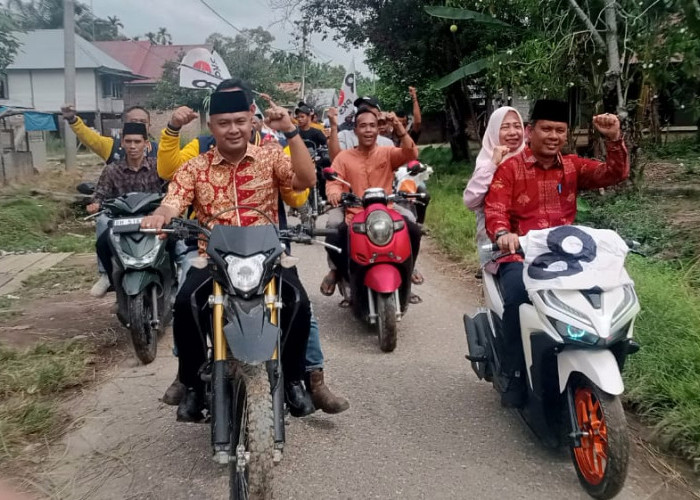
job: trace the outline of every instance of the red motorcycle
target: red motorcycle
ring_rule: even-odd
[[[388,196],[382,188],[371,188],[366,190],[361,198],[352,193],[342,193],[341,204],[345,207],[363,207],[362,211],[355,215],[348,227],[348,249],[349,261],[348,274],[354,314],[378,328],[379,344],[382,351],[391,352],[397,347],[397,325],[408,308],[411,289],[411,274],[413,270],[413,258],[410,237],[406,222],[400,213],[387,205],[391,202],[412,199],[424,199],[426,193],[397,193]],[[349,185],[328,167],[324,172],[327,180],[337,180]]]

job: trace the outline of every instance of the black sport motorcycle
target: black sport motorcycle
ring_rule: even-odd
[[[210,418],[214,462],[229,466],[230,499],[272,499],[273,464],[281,460],[285,439],[284,386],[280,355],[286,337],[277,324],[284,282],[279,276],[281,268],[292,268],[297,260],[284,252],[290,242],[314,244],[313,232],[301,225],[289,230],[280,230],[270,221],[270,225],[245,227],[216,225],[210,230],[191,220],[173,219],[170,228],[162,230],[182,239],[195,235],[207,242],[206,252],[209,259],[201,259],[200,265],[206,265],[211,274],[211,294],[207,308],[211,308],[211,328],[199,333],[209,339],[207,361],[199,371],[205,384],[206,405]],[[241,209],[259,211],[248,207],[234,207],[218,214]],[[142,229],[146,234],[156,230]]]

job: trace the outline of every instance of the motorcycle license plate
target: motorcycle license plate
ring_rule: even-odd
[[[112,227],[114,233],[120,233],[135,232],[139,230],[142,218],[126,218],[124,219],[116,219],[112,221]]]

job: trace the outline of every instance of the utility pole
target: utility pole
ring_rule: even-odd
[[[65,97],[64,102],[73,104],[77,106],[76,99],[76,76],[75,43],[74,8],[74,4],[73,0],[64,0],[64,73]],[[66,122],[64,122],[65,160],[66,171],[75,169],[77,161],[77,151],[76,136]]]
[[[301,94],[301,100],[304,100],[305,96],[305,91],[306,69],[306,53],[307,33],[307,29],[305,25],[302,29],[302,37],[303,35],[302,44],[302,61]]]

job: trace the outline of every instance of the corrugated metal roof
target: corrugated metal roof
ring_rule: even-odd
[[[147,78],[134,83],[141,84],[155,83],[161,79],[163,74],[163,65],[169,61],[180,61],[183,55],[193,48],[204,47],[211,50],[211,46],[206,44],[198,45],[158,45],[152,44],[148,41],[98,41],[92,43],[106,53],[129,68],[133,72]]]
[[[52,69],[61,69],[65,68],[64,59],[64,34],[62,29],[48,29],[14,33],[16,38],[20,45],[13,63],[8,66],[7,70]],[[96,69],[101,68],[126,73],[133,73],[129,68],[83,38],[75,34],[76,69]]]

